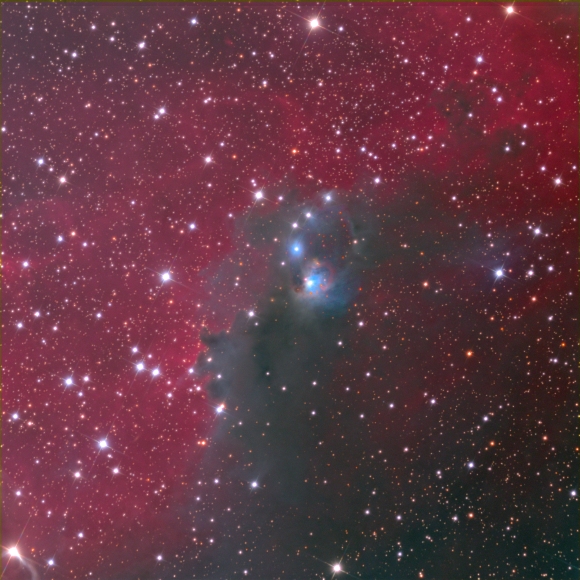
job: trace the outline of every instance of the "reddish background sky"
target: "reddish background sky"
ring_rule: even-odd
[[[331,578],[336,562],[351,576],[365,578],[574,578],[578,571],[576,424],[578,121],[578,6],[571,4],[480,4],[222,4],[112,5],[3,5],[3,535],[4,578]],[[333,278],[329,294],[310,299],[305,292],[313,262],[323,259]],[[208,348],[217,357],[213,367],[197,357]],[[235,445],[235,426],[243,419],[247,426]],[[259,448],[263,463],[247,459]],[[293,380],[298,390],[281,393]],[[279,431],[265,434],[270,421]]]

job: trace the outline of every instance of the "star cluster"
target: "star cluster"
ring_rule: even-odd
[[[579,570],[577,424],[578,5],[572,4],[255,3],[73,4],[3,4],[3,262],[3,457],[2,579],[20,579],[353,578],[382,579],[576,578]]]

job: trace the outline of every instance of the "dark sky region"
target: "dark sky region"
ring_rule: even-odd
[[[3,313],[2,360],[2,580],[337,579],[395,580],[576,579],[579,573],[577,428],[578,244],[578,5],[573,3],[329,3],[2,4]]]

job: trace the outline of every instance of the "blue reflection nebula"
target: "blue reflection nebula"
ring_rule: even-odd
[[[304,281],[304,290],[307,295],[314,296],[318,296],[327,292],[332,284],[333,274],[331,267],[327,264],[314,261],[308,274]]]

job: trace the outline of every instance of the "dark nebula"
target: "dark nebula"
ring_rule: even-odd
[[[2,410],[2,580],[335,579],[395,580],[574,579],[579,573],[578,506],[578,12],[577,4],[277,3],[9,4],[2,6],[3,315]]]

